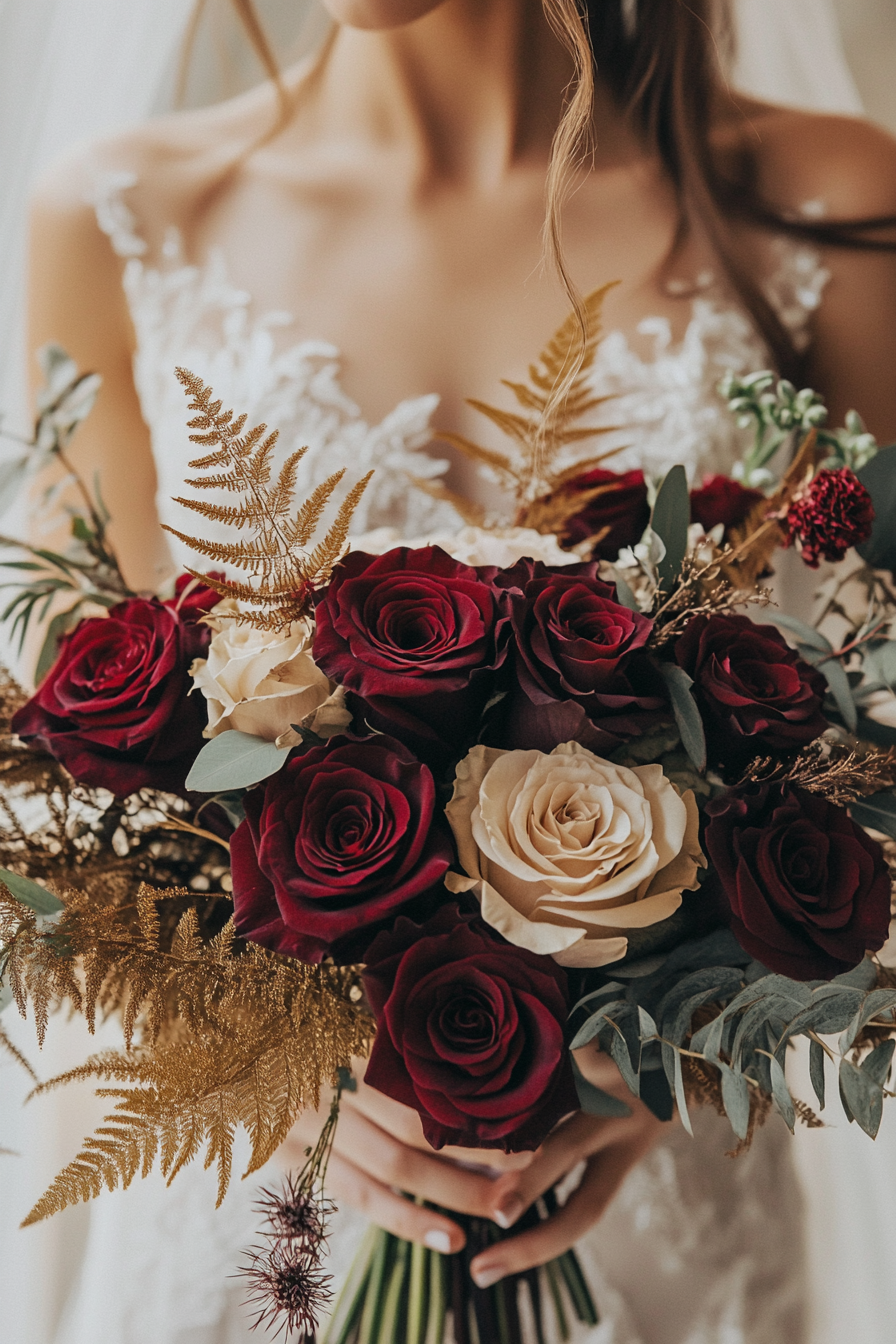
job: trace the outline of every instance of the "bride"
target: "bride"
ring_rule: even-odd
[[[860,121],[798,113],[732,96],[716,67],[722,6],[701,0],[325,0],[335,25],[317,57],[234,102],[159,120],[81,153],[45,178],[32,209],[31,346],[54,340],[103,378],[103,396],[75,446],[82,469],[100,472],[122,563],[133,587],[156,588],[189,554],[166,549],[158,520],[173,523],[188,450],[175,364],[193,368],[228,405],[279,428],[284,451],[305,443],[310,480],[339,465],[378,470],[360,530],[390,525],[413,537],[458,524],[450,509],[410,484],[413,477],[432,476],[498,510],[496,491],[445,450],[428,456],[431,427],[482,438],[465,397],[493,400],[501,378],[519,374],[581,293],[614,280],[593,377],[617,470],[639,465],[655,475],[682,460],[694,476],[731,467],[739,442],[714,389],[722,372],[774,365],[825,393],[835,422],[855,405],[881,440],[896,439],[896,257],[886,247],[896,209],[896,143]],[[806,1338],[800,1203],[784,1126],[770,1121],[748,1156],[731,1163],[724,1123],[701,1113],[694,1142],[638,1105],[624,1122],[574,1116],[534,1155],[490,1169],[460,1165],[427,1150],[415,1116],[362,1085],[346,1106],[328,1176],[333,1197],[398,1234],[448,1252],[463,1244],[459,1225],[397,1196],[395,1187],[508,1227],[543,1190],[573,1172],[579,1184],[551,1221],[481,1252],[471,1269],[481,1286],[579,1243],[603,1316],[589,1344],[797,1344]],[[95,1297],[93,1331],[75,1311],[70,1338],[215,1344],[243,1336],[232,1319],[202,1334],[170,1323],[144,1279],[139,1296],[115,1285]],[[169,1238],[164,1255],[206,1280],[211,1270],[194,1222],[171,1220],[141,1238]],[[315,1121],[302,1119],[283,1157],[299,1161]],[[338,1274],[358,1223],[349,1216],[333,1248]],[[119,1202],[120,1238],[136,1234]]]

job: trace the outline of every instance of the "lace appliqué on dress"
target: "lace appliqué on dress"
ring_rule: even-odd
[[[431,395],[405,400],[378,425],[369,425],[340,386],[340,352],[329,343],[313,339],[283,344],[293,315],[276,311],[253,317],[250,294],[232,285],[222,252],[214,248],[202,266],[186,263],[177,231],[168,230],[158,266],[146,263],[147,246],[124,195],[137,182],[134,174],[119,172],[98,179],[92,196],[99,224],[125,262],[124,285],[138,341],[133,370],[144,416],[151,432],[158,479],[157,505],[161,521],[189,533],[191,516],[171,498],[181,493],[190,451],[186,430],[183,393],[172,372],[181,363],[213,385],[217,395],[256,422],[280,429],[279,454],[309,447],[300,467],[298,492],[307,491],[342,463],[348,464],[352,480],[374,467],[376,472],[353,521],[356,535],[387,525],[413,537],[450,530],[461,524],[453,509],[412,486],[412,478],[437,479],[448,466],[425,451],[438,398]],[[601,341],[594,366],[595,395],[610,398],[591,420],[612,429],[598,440],[601,453],[617,449],[607,464],[620,471],[638,467],[657,477],[682,461],[694,481],[711,471],[728,471],[743,451],[744,439],[716,391],[718,382],[729,368],[742,373],[763,367],[769,355],[747,315],[715,295],[712,274],[702,278],[684,336],[676,342],[667,318],[645,318],[638,331],[653,343],[648,357],[639,355],[622,331],[612,331]],[[776,241],[780,262],[767,285],[768,296],[802,349],[809,341],[809,323],[828,277],[814,249],[782,239]],[[561,465],[569,466],[594,452],[594,444],[571,446]],[[187,548],[171,541],[175,560],[195,562]]]

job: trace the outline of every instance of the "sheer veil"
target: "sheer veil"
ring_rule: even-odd
[[[22,323],[26,200],[34,178],[47,164],[77,143],[139,121],[163,104],[194,0],[39,0],[0,0],[0,161],[3,184],[0,205],[0,405],[14,425],[25,423]],[[37,1194],[74,1151],[73,1144],[91,1127],[76,1097],[49,1098],[28,1115],[21,1108],[27,1081],[0,1057],[0,1145],[21,1151],[23,1159],[0,1155],[4,1196],[0,1204],[0,1260],[9,1286],[3,1306],[5,1336],[22,1344],[47,1344],[56,1337],[63,1302],[77,1274],[89,1212],[82,1208],[21,1235],[15,1226]],[[832,0],[734,0],[740,47],[731,82],[755,96],[801,107],[854,113],[862,107],[840,45]],[[814,1167],[815,1181],[827,1190],[825,1207],[815,1210],[825,1221],[828,1245],[816,1247],[816,1259],[839,1269],[838,1284],[852,1277],[849,1311],[829,1340],[860,1337],[872,1344],[890,1337],[883,1313],[896,1317],[896,1304],[884,1301],[884,1286],[893,1282],[887,1263],[874,1257],[896,1238],[892,1200],[886,1201],[887,1174],[896,1175],[896,1146],[884,1155],[887,1169],[872,1168],[872,1144],[832,1146],[829,1159]],[[96,1045],[58,1033],[40,1062],[43,1076],[60,1071]],[[265,0],[265,16],[312,8],[317,0]],[[15,1033],[17,1024],[8,1014],[3,1024]],[[20,1035],[30,1053],[33,1033]],[[833,1130],[835,1145],[848,1138]]]

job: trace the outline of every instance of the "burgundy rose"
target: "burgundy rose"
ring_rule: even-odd
[[[805,491],[796,498],[787,512],[784,525],[789,544],[795,542],[805,563],[812,568],[817,568],[822,558],[830,562],[840,562],[851,547],[860,546],[871,537],[875,515],[872,498],[866,487],[849,468],[820,471]]]
[[[753,785],[728,792],[707,805],[706,845],[731,912],[731,928],[743,948],[769,969],[798,980],[829,979],[856,966],[868,951],[877,951],[887,939],[890,917],[890,879],[881,847],[853,822],[845,810],[820,797],[785,783]]]
[[[404,904],[430,891],[442,879],[453,854],[444,828],[436,821],[435,788],[431,772],[397,741],[381,736],[360,741],[336,736],[325,745],[294,755],[278,773],[245,795],[246,817],[231,839],[234,908],[239,935],[281,953],[312,963],[330,954],[342,962],[360,959],[375,927]]]
[[[564,485],[564,490],[571,493],[583,493],[599,489],[600,493],[590,499],[581,510],[566,521],[563,544],[572,547],[595,535],[600,536],[593,552],[595,558],[613,561],[621,548],[636,545],[650,520],[647,487],[642,470],[617,473],[599,467],[575,477]]]
[[[579,1105],[564,1035],[568,1006],[566,976],[553,960],[505,943],[474,915],[461,916],[456,906],[445,907],[421,927],[402,917],[391,931],[382,933],[370,948],[363,982],[379,1025],[365,1076],[370,1085],[419,1111],[427,1140],[436,1150],[447,1144],[518,1151],[536,1149],[554,1125]]]
[[[183,621],[197,621],[210,612],[212,608],[222,600],[220,594],[201,580],[185,572],[176,579],[174,595],[163,604],[176,611]],[[223,572],[212,571],[209,577],[221,580],[225,577]]]
[[[131,599],[111,608],[108,617],[83,619],[62,641],[57,659],[32,699],[13,716],[12,728],[22,739],[39,744],[64,765],[79,783],[107,789],[121,797],[145,787],[177,792],[183,790],[186,776],[201,746],[206,715],[202,700],[189,694],[192,684],[187,672],[194,658],[204,655],[210,632],[191,621],[182,621],[173,610],[155,600]]]
[[[661,680],[646,657],[645,648],[653,622],[616,602],[614,587],[600,580],[596,562],[553,570],[530,560],[523,560],[495,580],[509,591],[516,660],[515,687],[507,728],[511,745],[550,751],[561,741],[576,739],[595,751],[610,752],[626,739],[654,724],[665,703]]]
[[[694,681],[693,691],[704,721],[710,763],[731,774],[755,756],[767,752],[796,751],[819,736],[828,726],[821,712],[826,686],[825,680],[790,648],[775,628],[735,615],[694,616],[674,646],[675,660]]]
[[[356,708],[356,720],[382,731],[393,732],[423,753],[461,746],[474,729],[477,717],[492,692],[492,674],[504,660],[508,630],[504,598],[490,583],[495,568],[477,570],[454,560],[438,546],[412,550],[402,546],[379,557],[351,551],[337,568],[331,582],[318,599],[313,655],[322,671],[364,702]]]
[[[731,478],[718,474],[705,477],[702,486],[691,491],[690,498],[692,521],[700,524],[707,533],[720,523],[726,531],[743,523],[755,505],[765,498],[760,491],[747,488]]]

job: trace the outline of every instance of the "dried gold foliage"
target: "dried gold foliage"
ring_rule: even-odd
[[[0,1024],[0,1051],[4,1051],[14,1059],[30,1076],[36,1082],[38,1081],[36,1073],[27,1059],[9,1037]],[[0,1148],[0,1152],[6,1151]]]
[[[896,753],[866,744],[853,747],[821,740],[811,744],[790,760],[771,757],[758,758],[749,765],[741,782],[788,782],[823,796],[835,804],[846,805],[861,797],[893,788],[896,783]]]
[[[779,520],[786,512],[795,495],[811,478],[827,454],[827,449],[819,445],[815,429],[807,434],[774,494],[756,504],[740,528],[732,530],[733,548],[721,558],[720,571],[723,578],[736,588],[753,588],[768,569],[775,550],[786,543],[786,535]]]
[[[203,499],[179,498],[175,501],[208,520],[250,532],[251,539],[222,543],[191,536],[164,525],[173,535],[213,562],[247,572],[247,582],[222,581],[191,571],[223,596],[236,597],[250,609],[243,619],[268,629],[284,628],[307,612],[311,588],[326,581],[345,550],[351,519],[372,475],[371,471],[348,491],[324,537],[309,551],[325,510],[346,473],[344,468],[335,472],[299,505],[295,500],[297,468],[307,449],[301,448],[288,457],[272,481],[272,456],[278,432],[266,436],[265,424],[245,431],[246,415],[236,417],[213,397],[212,389],[187,370],[178,367],[176,374],[190,399],[189,410],[197,414],[187,424],[193,431],[190,441],[213,450],[191,461],[190,468],[203,474],[185,481],[194,490],[218,489],[239,497],[233,505],[211,503]]]
[[[44,1018],[51,993],[68,996],[92,1027],[99,1009],[123,1011],[126,1049],[102,1053],[35,1090],[39,1093],[71,1081],[93,1079],[106,1084],[97,1093],[115,1100],[114,1108],[29,1214],[25,1224],[37,1222],[72,1203],[93,1198],[105,1187],[127,1186],[138,1172],[146,1173],[157,1159],[168,1180],[204,1149],[206,1166],[217,1164],[219,1203],[230,1181],[234,1135],[241,1125],[250,1136],[251,1154],[247,1175],[268,1161],[305,1105],[317,1106],[321,1092],[354,1057],[367,1053],[373,1022],[360,1005],[356,970],[307,964],[235,942],[232,921],[209,940],[201,936],[195,907],[187,908],[168,942],[158,907],[184,899],[184,891],[161,892],[144,886],[136,897],[136,921],[128,921],[128,911],[99,907],[83,892],[66,893],[65,910],[53,935],[41,934],[28,910],[0,892],[0,938],[10,946],[9,979],[21,1008],[29,1001]],[[80,963],[83,989],[74,974]]]
[[[77,1078],[114,1084],[102,1093],[115,1099],[114,1109],[29,1215],[31,1221],[130,1180],[159,1158],[168,1178],[201,1149],[218,1168],[221,1194],[229,1180],[234,1130],[242,1124],[251,1135],[253,1171],[282,1141],[299,1111],[332,1082],[336,1071],[367,1051],[373,1022],[361,1006],[355,971],[283,959],[235,939],[231,900],[213,890],[228,868],[217,837],[197,826],[181,829],[183,800],[147,793],[126,803],[78,786],[54,760],[21,745],[9,731],[8,717],[23,697],[0,668],[0,865],[49,885],[66,904],[57,924],[47,928],[0,884],[0,945],[4,975],[21,1013],[30,1006],[42,1041],[51,1011],[65,1001],[93,1027],[98,1017],[115,1013],[122,1018],[126,1048],[97,1056],[44,1088]]]
[[[677,638],[695,616],[736,612],[746,606],[768,606],[771,602],[771,593],[763,587],[745,588],[738,587],[722,574],[725,559],[731,552],[727,549],[722,551],[708,564],[704,564],[692,555],[686,556],[682,566],[680,583],[674,592],[652,616],[654,624],[649,644],[653,648],[660,648]]]
[[[519,509],[514,525],[559,532],[554,520],[559,512],[562,522],[588,502],[587,496],[561,490],[569,474],[555,471],[556,458],[565,446],[609,431],[610,427],[581,426],[580,419],[610,398],[594,397],[589,378],[601,332],[601,318],[604,300],[611,284],[595,290],[584,301],[585,331],[575,311],[569,314],[528,371],[528,383],[501,380],[514,396],[522,412],[510,412],[473,398],[466,403],[485,416],[516,444],[514,454],[496,452],[455,433],[439,433],[438,439],[455,447],[469,459],[493,472],[503,487],[515,494]],[[574,474],[579,475],[605,459],[601,457],[577,465]],[[559,491],[559,503],[549,499]]]

